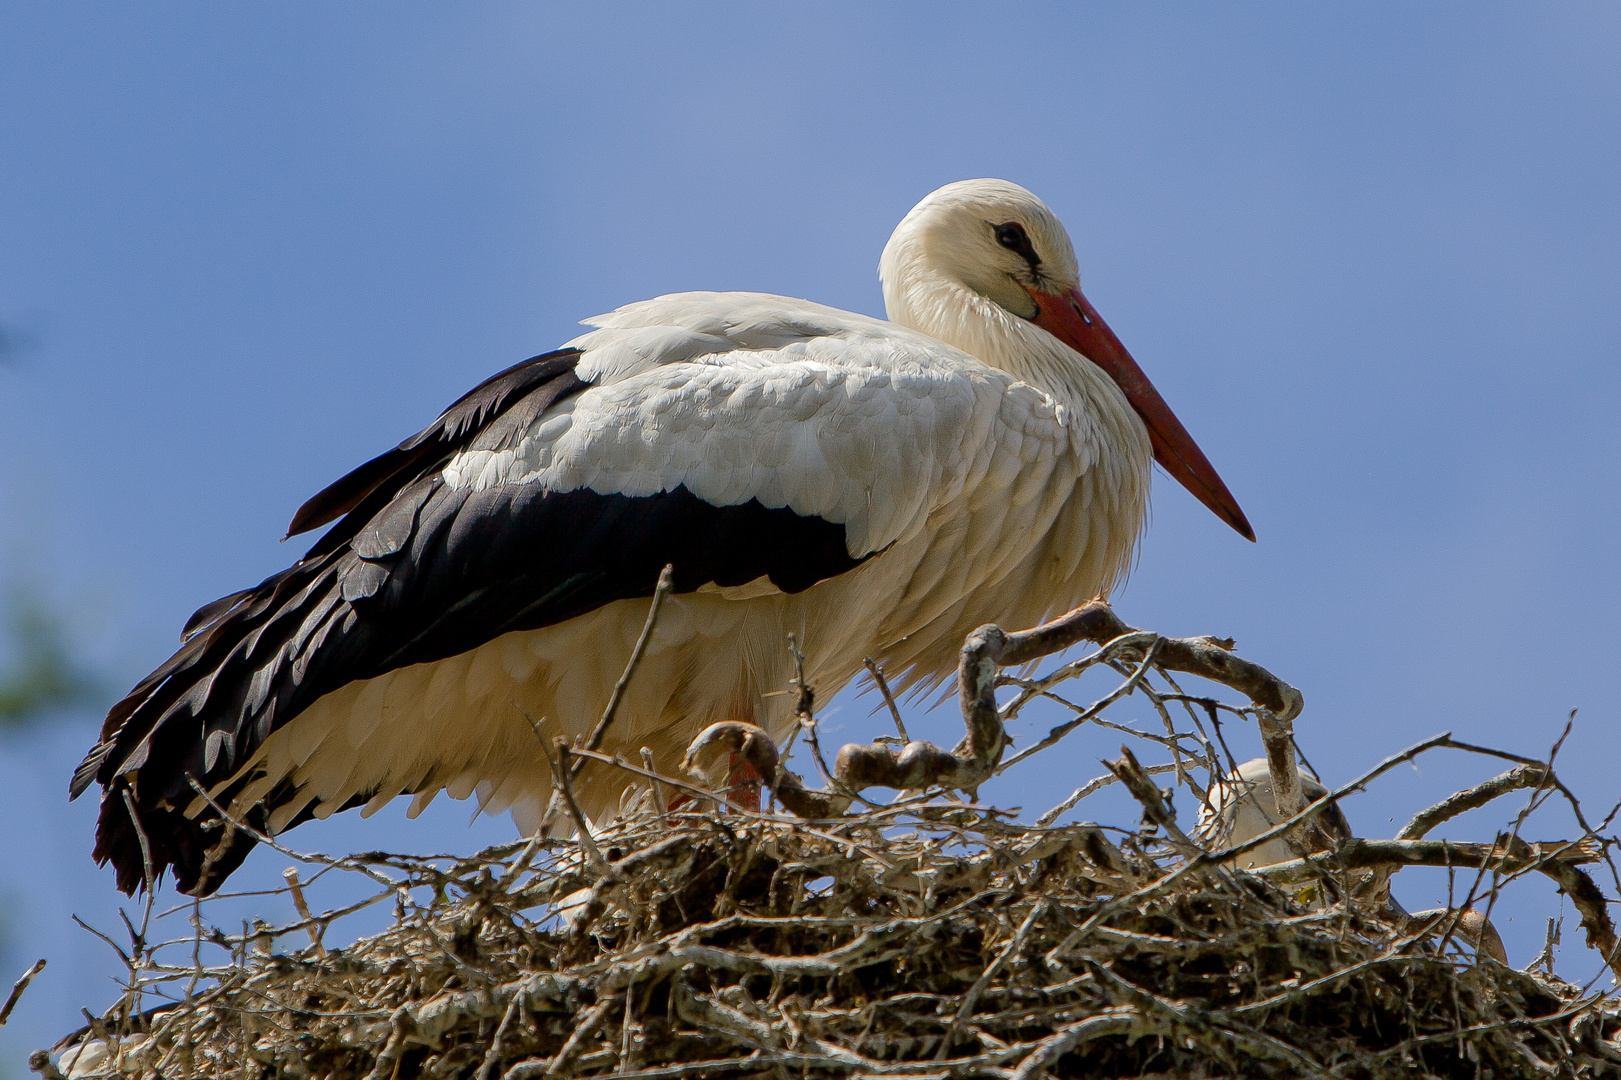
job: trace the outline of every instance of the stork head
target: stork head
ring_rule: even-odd
[[[1041,200],[1020,186],[1000,179],[960,181],[940,188],[914,207],[892,236],[879,269],[890,299],[890,283],[904,277],[901,259],[928,265],[1023,319],[1034,320],[1040,306],[1033,293],[1064,294],[1079,287],[1079,272],[1071,242],[1061,222]]]
[[[886,246],[879,268],[890,319],[949,342],[993,364],[1033,345],[1041,352],[1056,338],[1064,356],[1099,368],[1118,386],[1147,431],[1156,461],[1192,494],[1247,539],[1254,540],[1252,527],[1216,471],[1136,362],[1080,290],[1080,275],[1071,240],[1056,216],[1039,198],[1016,184],[995,178],[953,182],[931,193],[907,214]]]

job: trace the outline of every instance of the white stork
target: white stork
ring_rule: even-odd
[[[987,620],[1020,627],[1109,591],[1121,580],[1143,523],[1153,460],[1248,539],[1254,535],[1233,497],[1149,381],[1080,291],[1076,258],[1063,226],[1037,197],[1005,180],[967,180],[931,193],[898,225],[879,264],[889,322],[790,298],[752,293],[683,293],[629,305],[589,321],[591,332],[489,378],[418,434],[338,480],[297,511],[288,535],[338,521],[293,567],[195,613],[177,653],[113,708],[70,789],[104,786],[95,857],[115,864],[120,889],[141,887],[143,862],[133,807],[159,873],[171,868],[182,891],[209,893],[244,859],[252,839],[205,826],[220,806],[271,834],[347,807],[369,813],[407,792],[415,815],[442,789],[536,829],[552,778],[540,738],[586,732],[599,716],[640,632],[660,569],[674,565],[674,589],[609,735],[607,748],[651,747],[660,768],[674,768],[687,741],[715,720],[748,720],[781,737],[790,719],[788,632],[802,642],[808,678],[824,695],[838,691],[875,656],[907,685],[934,685],[951,674],[963,636]],[[613,807],[624,783],[602,773],[581,777],[587,814]]]

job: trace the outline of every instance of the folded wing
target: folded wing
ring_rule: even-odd
[[[237,808],[254,828],[285,827],[330,811],[288,776],[265,775],[254,757],[267,739],[325,695],[356,681],[457,656],[511,632],[546,628],[620,600],[650,596],[662,566],[673,564],[677,592],[766,581],[791,594],[853,569],[923,522],[971,468],[975,427],[993,423],[1006,382],[973,361],[941,366],[936,342],[798,301],[708,294],[655,301],[617,312],[571,347],[523,362],[478,386],[417,435],[332,484],[297,511],[290,535],[337,521],[300,562],[250,589],[205,606],[188,622],[181,650],[111,709],[100,740],[73,776],[75,797],[95,781],[105,788],[95,856],[115,863],[121,889],[140,887],[144,866],[132,803],[157,873],[171,869],[183,891],[209,892],[245,857],[253,842],[240,832],[227,841],[197,789],[226,804],[254,784],[252,805]],[[443,783],[445,770],[374,778],[340,802],[346,807]]]

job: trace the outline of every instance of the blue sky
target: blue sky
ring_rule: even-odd
[[[1621,428],[1621,10],[1612,5],[1023,5],[624,5],[69,5],[0,1],[0,318],[34,342],[0,366],[0,580],[48,580],[104,663],[128,683],[167,656],[192,609],[275,571],[297,552],[276,542],[303,497],[418,427],[483,375],[572,337],[577,319],[654,294],[695,288],[775,291],[880,315],[877,255],[899,216],[936,185],[969,176],[1006,176],[1040,193],[1071,227],[1089,295],[1163,391],[1242,502],[1260,538],[1248,545],[1161,475],[1138,570],[1116,605],[1126,620],[1172,634],[1219,633],[1305,691],[1300,742],[1330,782],[1436,731],[1540,754],[1579,707],[1561,772],[1601,812],[1620,798],[1621,702],[1614,645],[1621,602]],[[110,1000],[108,955],[66,918],[115,919],[111,879],[88,861],[94,806],[65,803],[66,776],[94,732],[90,715],[0,745],[10,966],[53,959],[0,1043],[11,1060]],[[427,824],[339,820],[294,836],[308,847],[468,847],[510,835],[504,819],[466,827],[467,806],[441,807]],[[1345,807],[1364,833],[1386,836],[1415,809],[1492,771],[1477,760],[1431,756]],[[1095,772],[1115,741],[1083,730],[999,797],[1041,808]],[[1529,963],[1558,898],[1528,882],[1500,910],[1513,961]],[[841,702],[827,718],[836,742],[882,729],[865,702]],[[1419,907],[1440,901],[1445,881],[1406,872],[1397,891]],[[1510,809],[1461,820],[1451,834],[1487,838]],[[1572,925],[1562,954],[1576,972],[1587,963]],[[256,857],[247,878],[273,881],[281,863]],[[949,739],[955,717],[916,722]],[[1088,815],[1133,815],[1104,798]]]

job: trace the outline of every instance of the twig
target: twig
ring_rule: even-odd
[[[864,658],[864,664],[890,712],[900,738],[905,742],[910,742],[901,713],[888,685],[882,670],[872,656]]]
[[[1131,1007],[1114,1007],[1067,1026],[1041,1042],[1011,1075],[1011,1080],[1038,1080],[1063,1057],[1084,1043],[1110,1035],[1129,1033],[1143,1026],[1143,1018]]]
[[[609,701],[597,723],[579,748],[593,751],[598,749],[615,717],[624,694],[642,658],[650,640],[663,604],[670,591],[673,580],[673,564],[666,564],[657,581],[644,624],[625,667],[611,692]],[[561,793],[554,787],[537,830],[537,837],[547,833],[560,805]],[[577,777],[585,763],[583,759],[570,765],[570,777]],[[539,737],[538,726],[531,717],[530,723]]]
[[[633,765],[618,755],[610,755],[597,751],[589,751],[581,749],[570,749],[571,754],[617,767],[628,772],[662,784],[666,784],[696,799],[718,804],[723,798],[715,792],[702,787],[684,782],[657,772],[652,767],[644,768]]]
[[[1304,807],[1306,800],[1300,781],[1296,761],[1296,750],[1290,721],[1263,707],[1256,710],[1257,723],[1263,739],[1271,782],[1274,804],[1279,817],[1286,819],[1295,817]],[[1285,839],[1293,843],[1299,843],[1298,830],[1292,829],[1283,834]]]
[[[322,942],[324,927],[311,913],[306,901],[296,868],[288,867],[283,870],[283,877],[289,888],[295,909],[299,916],[307,924],[307,930],[311,945],[318,955],[323,957],[327,954]]]
[[[1159,639],[1159,635],[1148,631],[1134,631],[1100,644],[1098,650],[1062,665],[1047,675],[1036,679],[1024,679],[1004,673],[998,677],[999,685],[1017,685],[1021,690],[1004,708],[1005,715],[1012,716],[1036,696],[1053,696],[1052,687],[1077,677],[1093,667],[1100,665],[1115,667],[1126,654],[1136,655]]]
[[[113,948],[124,964],[130,967],[134,966],[128,955],[124,951],[110,936],[96,928],[75,913],[69,917],[83,929],[91,933]]]
[[[527,871],[540,847],[546,842],[552,818],[559,803],[560,796],[555,785],[541,820],[519,855],[503,874],[503,880],[509,884],[514,883],[520,875]],[[536,738],[541,753],[555,777],[556,764],[547,747],[539,722],[525,709],[512,702],[514,706],[526,720]]]
[[[1551,917],[1546,920],[1545,942],[1542,949],[1526,968],[1529,972],[1540,967],[1549,975],[1553,975],[1555,960],[1555,948],[1560,942],[1561,933],[1559,921]]]
[[[625,692],[649,644],[662,607],[671,590],[673,579],[673,564],[666,564],[659,575],[644,624],[627,663],[613,689],[608,703],[601,717],[583,744],[582,749],[597,750],[613,721]],[[583,761],[576,766],[573,775],[578,775],[578,769],[583,766]]]
[[[409,1008],[402,1006],[392,1013],[387,1041],[377,1056],[373,1067],[364,1080],[388,1080],[396,1075],[399,1058],[404,1049],[404,1040],[412,1024]]]
[[[285,856],[301,862],[355,871],[364,874],[390,889],[398,889],[399,883],[357,859],[341,859],[319,854],[305,853],[287,847],[268,834],[252,827],[227,812],[194,777],[188,777],[189,785],[215,812],[220,818],[257,841]]]
[[[1148,644],[1145,652],[1131,676],[1108,695],[1083,711],[1076,717],[1051,729],[1046,737],[1021,751],[1000,765],[996,772],[1000,774],[1037,753],[1055,744],[1071,731],[1095,717],[1112,704],[1135,691],[1146,676],[1162,646],[1164,640],[1154,637]]]
[[[1169,838],[1186,853],[1196,853],[1202,849],[1178,826],[1173,810],[1166,806],[1159,790],[1152,782],[1129,748],[1121,745],[1122,759],[1102,762],[1126,787],[1143,808],[1145,817],[1155,825],[1163,829]]]
[[[1542,786],[1550,771],[1546,765],[1539,764],[1523,764],[1456,794],[1418,813],[1397,833],[1396,840],[1420,839],[1440,824],[1467,811],[1480,807],[1503,795],[1518,789]]]
[[[1300,714],[1304,700],[1298,691],[1259,666],[1238,657],[1210,638],[1161,639],[1158,666],[1203,677],[1244,693],[1260,707],[1267,708],[1282,719],[1291,721]],[[1143,633],[1121,621],[1104,601],[1093,601],[1041,626],[1008,636],[1008,647],[1000,662],[1012,668],[1060,651],[1083,640],[1102,645],[1126,635]]]
[[[1061,802],[1035,819],[1038,826],[1048,826],[1088,796],[1105,787],[1118,782],[1120,778],[1112,772],[1098,777],[1079,787]],[[1151,776],[1177,771],[1177,767],[1174,763],[1142,767],[1144,773]]]
[[[1484,866],[1510,873],[1531,868],[1552,874],[1551,866],[1568,866],[1599,861],[1598,846],[1566,841],[1527,843],[1521,841],[1522,851],[1503,843],[1486,844],[1445,840],[1382,840],[1350,838],[1334,850],[1315,853],[1293,860],[1256,868],[1251,872],[1270,878],[1290,880],[1314,868],[1359,869],[1388,866],[1416,865],[1463,868]]]
[[[567,1040],[548,1066],[544,1075],[549,1077],[566,1075],[570,1064],[583,1042],[592,1035],[617,1003],[615,996],[607,996],[587,1010],[573,1029]]]
[[[140,819],[129,786],[120,786],[120,792],[138,840],[143,862],[143,881],[145,894],[141,927],[138,933],[130,926],[134,957],[144,967],[149,958],[146,947],[146,942],[157,891],[156,878],[149,840]],[[132,983],[138,979],[139,971],[132,966],[130,974]],[[120,914],[123,917],[123,909],[119,908]],[[124,916],[127,927],[129,920]],[[139,997],[135,1000],[138,1008]]]
[[[572,779],[573,773],[568,762],[571,752],[567,739],[560,737],[554,743],[556,758],[555,775],[570,814],[574,821],[578,839],[592,866],[602,877],[614,881],[621,880],[618,874],[603,856],[592,835],[586,818],[579,806],[573,790]]]
[[[1036,903],[1015,933],[969,989],[943,1036],[935,1057],[936,1061],[943,1060],[948,1054],[954,1037],[971,1014],[985,988],[1002,968],[1010,956],[1023,947],[1035,925],[1046,913],[1048,906],[1045,901]]]
[[[42,958],[34,963],[14,984],[4,1003],[0,1005],[0,1026],[4,1026],[21,997],[31,982],[47,965],[46,959]]]
[[[640,750],[640,756],[644,767],[651,776],[650,785],[654,802],[661,824],[665,823],[669,812],[666,798],[663,788],[663,782],[656,772],[654,757],[650,748],[643,746]]]
[[[840,786],[833,771],[828,768],[819,744],[814,713],[814,690],[807,682],[805,670],[805,659],[795,634],[791,632],[786,637],[795,672],[791,685],[796,695],[794,710],[799,729],[812,751],[814,759],[824,777],[836,788]]]
[[[478,1080],[491,1080],[501,1060],[504,1040],[513,1021],[528,999],[527,991],[520,991],[513,995],[493,1035],[477,1075]]]

